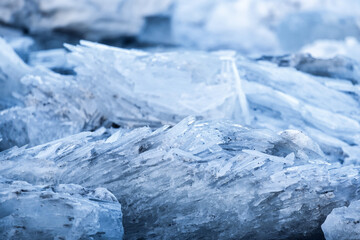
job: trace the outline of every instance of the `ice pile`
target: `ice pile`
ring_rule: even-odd
[[[11,62],[11,66],[19,65],[23,66],[17,75],[3,81],[3,96],[0,100],[16,107],[1,111],[0,130],[3,140],[0,144],[3,150],[15,145],[20,146],[25,144],[36,145],[86,130],[94,130],[102,126],[138,127],[143,126],[159,127],[165,124],[174,125],[189,114],[201,119],[230,119],[238,123],[278,131],[289,129],[301,130],[319,143],[322,149],[332,160],[350,163],[357,161],[360,138],[360,116],[358,75],[360,76],[359,65],[356,61],[342,57],[325,60],[313,58],[307,55],[301,55],[269,59],[283,67],[263,61],[253,61],[228,51],[222,51],[209,53],[189,51],[179,52],[152,53],[136,50],[128,50],[82,41],[79,46],[66,45],[71,51],[68,57],[69,64],[74,67],[75,75],[66,76],[53,73],[43,68],[29,68],[17,58]],[[9,71],[4,68],[4,77]],[[23,88],[26,94],[18,93]]]
[[[1,187],[0,194],[0,230],[3,238],[30,237],[40,231],[46,237],[122,239],[121,210],[114,197],[119,200],[122,206],[125,236],[130,239],[199,239],[322,239],[321,224],[327,219],[323,227],[326,236],[332,236],[327,227],[339,210],[332,210],[360,200],[359,149],[360,141],[359,62],[345,56],[321,59],[305,54],[250,59],[231,51],[202,52],[197,51],[152,52],[122,49],[81,40],[79,45],[65,45],[69,52],[58,50],[28,54],[31,66],[24,63],[4,40],[0,39],[0,152]],[[43,209],[55,215],[31,216],[32,209]],[[44,225],[48,218],[58,219],[49,225]],[[32,208],[24,207],[30,199]],[[48,70],[57,69],[61,74]],[[76,184],[95,190],[87,190]],[[342,233],[334,228],[334,234]],[[10,214],[6,209],[15,209]]]
[[[107,103],[101,108],[111,111],[111,121],[120,125],[129,124],[129,120],[146,120],[154,126],[157,122],[174,124],[185,115],[192,115],[206,119],[231,119],[243,124],[247,123],[253,126],[267,128],[277,131],[291,128],[303,131],[319,142],[324,151],[334,159],[342,161],[346,158],[355,159],[353,151],[360,143],[360,116],[358,75],[360,77],[359,64],[351,59],[342,58],[323,60],[300,55],[299,61],[289,60],[288,66],[317,75],[324,75],[328,78],[307,75],[292,68],[281,68],[263,61],[251,61],[239,55],[233,57],[232,63],[225,61],[230,52],[182,52],[150,53],[139,51],[112,48],[83,41],[79,47],[67,46],[72,52],[68,59],[75,67],[77,83],[94,92],[95,98],[99,98],[101,103]],[[313,73],[314,69],[329,69],[327,73]],[[93,68],[99,64],[103,67],[101,72]],[[114,111],[118,106],[124,106],[118,111]],[[237,88],[236,82],[241,82],[241,86]],[[242,96],[246,92],[247,102]],[[245,110],[249,104],[249,113]]]
[[[360,199],[358,189],[360,181],[358,167],[333,165],[326,162],[318,145],[299,131],[285,131],[278,135],[266,130],[247,129],[239,125],[224,121],[197,121],[190,117],[171,128],[165,126],[153,132],[150,128],[138,128],[132,131],[118,130],[111,134],[111,130],[100,129],[92,133],[83,133],[32,148],[10,149],[0,156],[0,174],[8,178],[22,179],[37,184],[44,182],[75,183],[91,187],[105,187],[112,191],[119,200],[123,207],[125,233],[128,239],[149,238],[169,238],[173,239],[200,238],[244,239],[249,238],[263,239],[268,238],[279,239],[321,236],[320,226],[333,208],[346,205],[348,201]]]
[[[123,235],[122,217],[121,206],[113,195],[105,189],[101,188],[90,190],[74,184],[46,185],[32,185],[23,181],[16,181],[0,178],[0,235],[1,239],[106,239],[121,239]]]

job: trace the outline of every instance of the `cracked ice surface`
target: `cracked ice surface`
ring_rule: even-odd
[[[121,239],[123,235],[122,216],[121,207],[114,196],[110,192],[105,189],[101,188],[90,190],[74,184],[46,185],[32,185],[23,181],[16,181],[5,179],[0,176],[0,239],[95,239],[99,238],[112,239]]]
[[[125,235],[130,239],[145,238],[165,238],[178,239],[203,237],[213,239],[232,239],[249,238],[262,239],[315,238],[321,236],[320,226],[333,208],[344,206],[350,201],[360,199],[357,189],[360,182],[358,167],[327,163],[319,146],[301,132],[293,130],[275,134],[268,130],[249,129],[227,121],[197,121],[193,118],[188,118],[171,128],[165,126],[154,131],[149,128],[138,128],[132,131],[126,130],[115,131],[100,129],[92,133],[86,132],[32,148],[13,148],[0,154],[0,174],[5,177],[25,180],[35,184],[46,182],[75,183],[90,187],[105,187],[112,191],[123,206]]]

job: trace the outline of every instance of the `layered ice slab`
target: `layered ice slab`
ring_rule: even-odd
[[[92,133],[86,132],[32,148],[13,148],[0,154],[0,174],[5,177],[20,179],[39,184],[46,182],[75,183],[90,187],[106,187],[118,198],[123,208],[125,233],[128,239],[188,239],[200,238],[209,239],[293,239],[300,238],[319,239],[322,234],[320,226],[333,208],[344,206],[350,201],[360,199],[358,190],[360,182],[359,167],[343,166],[326,162],[319,146],[308,137],[299,131],[289,130],[276,134],[268,130],[249,129],[228,121],[197,121],[193,118],[188,118],[173,127],[165,126],[154,131],[146,127],[133,130],[119,130],[113,133],[109,130],[100,129]]]
[[[122,213],[120,205],[112,193],[103,188],[98,188],[94,190],[90,190],[74,184],[46,185],[32,185],[23,181],[16,181],[5,179],[0,176],[0,239],[114,239],[123,239]]]
[[[359,227],[360,219],[360,201],[354,201],[347,207],[343,207],[334,209],[329,216],[327,216],[326,220],[321,226],[325,236],[327,240],[346,239],[353,240],[360,239],[360,225]]]

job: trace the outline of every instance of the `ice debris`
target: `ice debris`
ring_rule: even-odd
[[[0,154],[0,174],[5,177],[25,180],[35,184],[44,182],[75,183],[90,187],[107,187],[119,200],[123,208],[125,233],[128,239],[149,238],[164,238],[179,239],[190,238],[231,239],[263,239],[316,238],[322,235],[320,226],[333,208],[345,206],[347,202],[360,199],[360,195],[357,190],[360,184],[359,167],[349,166],[342,166],[338,163],[330,164],[324,160],[323,154],[317,145],[302,133],[295,131],[285,131],[279,135],[267,130],[249,129],[227,121],[196,121],[191,116],[173,127],[165,126],[154,131],[147,127],[135,129],[131,131],[122,129],[118,131],[100,129],[92,133],[86,132],[31,148],[13,148]]]
[[[321,226],[325,236],[326,240],[333,240],[342,239],[355,240],[360,239],[360,201],[355,201],[350,203],[350,205],[346,207],[346,206],[338,208],[333,209],[331,213],[327,217],[325,221]]]
[[[122,239],[123,235],[122,217],[121,206],[112,193],[103,188],[98,188],[90,190],[74,184],[44,185],[32,185],[23,181],[17,181],[6,179],[0,177],[0,239],[114,239]]]

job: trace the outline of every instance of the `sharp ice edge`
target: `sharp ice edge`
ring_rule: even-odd
[[[350,203],[349,207],[342,207],[333,209],[331,213],[327,217],[325,221],[321,226],[325,236],[327,240],[345,239],[354,240],[360,238],[360,225],[359,227],[360,219],[360,201],[355,201]]]
[[[109,239],[121,239],[123,235],[122,216],[121,207],[114,195],[104,188],[97,188],[93,190],[87,189],[75,184],[43,185],[32,185],[23,181],[16,181],[7,179],[0,177],[0,239],[94,239],[100,238]]]
[[[283,239],[305,237],[317,237],[321,235],[320,226],[333,208],[344,206],[349,201],[360,199],[357,189],[360,183],[359,167],[330,164],[323,160],[323,154],[316,143],[299,131],[288,131],[275,134],[268,130],[249,129],[227,121],[197,121],[190,116],[171,128],[164,127],[154,131],[146,127],[112,133],[108,131],[85,132],[32,148],[12,148],[0,154],[0,173],[3,177],[25,180],[33,184],[52,183],[75,183],[91,187],[105,187],[114,193],[122,205],[126,235],[129,239],[148,238],[167,238],[171,239],[196,238],[232,239],[249,238],[262,239],[269,238]]]

